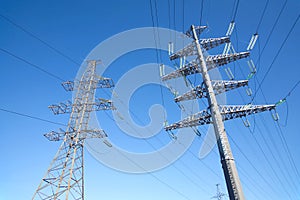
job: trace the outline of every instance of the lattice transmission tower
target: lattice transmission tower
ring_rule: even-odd
[[[222,200],[225,195],[226,197],[226,194],[221,192],[220,187],[219,189],[220,184],[216,184],[217,190],[217,191],[216,195],[211,198],[212,199]]]
[[[100,98],[95,98],[95,92],[97,88],[110,88],[114,86],[113,79],[101,77],[96,74],[96,67],[100,61],[93,60],[87,62],[87,66],[80,79],[81,80],[69,81],[62,83],[62,85],[66,91],[75,91],[74,95],[73,102],[61,103],[57,105],[52,105],[48,107],[56,114],[71,113],[66,131],[55,132],[53,131],[44,135],[47,138],[51,141],[63,141],[59,148],[45,175],[42,179],[32,199],[37,200],[56,200],[61,199],[84,200],[84,140],[90,138],[104,138],[105,143],[109,144],[105,138],[107,135],[104,130],[94,129],[89,127],[89,121],[91,112],[101,110],[105,110],[114,109],[112,101]]]
[[[230,200],[244,200],[244,196],[233,156],[225,130],[224,123],[223,121],[236,118],[241,118],[253,114],[274,109],[276,105],[218,105],[216,95],[244,86],[248,85],[248,80],[237,81],[233,80],[228,81],[224,80],[211,80],[209,73],[209,71],[240,59],[249,57],[250,53],[249,51],[238,53],[234,52],[229,54],[228,52],[230,48],[230,34],[228,32],[232,32],[234,24],[232,22],[225,37],[218,38],[200,39],[198,38],[202,32],[206,29],[206,26],[196,26],[192,25],[185,35],[193,39],[193,42],[177,52],[170,52],[170,60],[179,59],[185,60],[186,56],[194,56],[197,58],[190,62],[181,64],[180,68],[166,75],[162,73],[162,80],[165,81],[175,78],[182,77],[186,77],[193,74],[201,74],[203,82],[201,85],[196,86],[190,91],[174,98],[176,102],[200,98],[207,98],[209,107],[208,109],[189,116],[181,121],[165,126],[165,131],[171,131],[179,128],[200,126],[206,124],[213,124],[215,134],[221,162],[225,178],[227,188]],[[224,50],[223,54],[210,56],[207,51],[222,44],[226,44]],[[247,50],[251,50],[258,36],[254,36],[251,40]],[[170,50],[175,47],[169,47]],[[164,69],[160,70],[164,73]]]

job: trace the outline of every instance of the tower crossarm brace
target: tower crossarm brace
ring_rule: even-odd
[[[202,32],[208,27],[206,26],[195,26],[195,31],[198,37],[199,37]],[[185,33],[186,35],[187,36],[191,38],[193,38],[193,32],[191,28]]]
[[[209,50],[218,46],[225,43],[229,43],[230,42],[230,38],[226,36],[226,37],[215,38],[201,39],[200,42],[201,47],[205,49],[205,50]]]
[[[275,105],[235,105],[233,106],[223,105],[218,107],[222,116],[222,120],[224,121],[232,119],[244,117],[249,115],[266,111],[271,111],[269,110],[275,109]],[[165,127],[165,130],[168,131],[186,127],[190,127],[203,125],[212,123],[212,117],[209,111],[207,110],[203,110],[184,119],[178,122],[172,124]]]
[[[230,38],[226,36],[227,37],[214,38],[204,39],[200,40],[200,46],[206,50],[207,50],[211,49],[225,43],[229,43],[230,42]],[[183,57],[188,56],[197,55],[197,51],[196,47],[194,43],[192,43],[175,53],[171,55],[170,56],[170,60],[172,60]]]
[[[94,100],[96,101],[95,102],[89,103],[84,104],[79,101],[74,103],[72,103],[69,101],[66,103],[62,103],[55,105],[50,105],[49,107],[51,110],[55,115],[60,114],[62,114],[74,112],[79,112],[83,109],[88,107],[87,111],[89,112],[93,111],[106,110],[114,110],[115,108],[111,100],[101,99],[103,98],[98,98]]]
[[[94,81],[93,86],[95,86],[96,87],[91,89],[104,88],[110,88],[114,87],[114,83],[112,79],[110,78],[103,77],[99,77],[98,80]],[[67,81],[62,83],[63,88],[67,91],[74,91],[74,88],[77,88],[79,84],[88,84],[81,81]]]
[[[242,52],[240,53],[229,54],[223,55],[207,56],[206,59],[207,65],[207,69],[208,71],[218,67],[240,59],[248,57],[251,54],[248,52]],[[169,80],[171,79],[198,73],[202,73],[202,69],[199,67],[199,63],[197,59],[194,60],[188,63],[181,68],[174,71],[169,74],[165,75],[161,77],[163,81]]]
[[[208,68],[209,70],[209,65],[215,65],[220,66],[225,65],[231,62],[233,62],[240,59],[248,57],[250,54],[250,52],[239,52],[241,53],[225,54],[221,54],[213,56],[207,56],[206,61],[207,66],[208,64]]]
[[[224,92],[248,85],[248,80],[233,81],[213,80],[212,83],[214,91],[216,95],[220,94]],[[207,90],[204,86],[203,84],[202,84],[195,87],[191,90],[186,93],[183,94],[174,98],[175,102],[177,102],[199,98],[207,97]]]
[[[107,137],[107,135],[104,130],[100,129],[100,130],[91,129],[93,130],[84,130],[80,132],[80,139],[98,138],[103,138]],[[60,141],[64,139],[66,135],[69,135],[73,133],[71,132],[61,130],[60,132],[52,131],[48,133],[44,134],[44,135],[48,140],[53,141]],[[75,131],[74,129],[73,134]]]

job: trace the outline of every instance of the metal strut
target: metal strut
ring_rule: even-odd
[[[257,113],[268,111],[275,109],[276,105],[274,104],[272,105],[234,105],[236,106],[229,105],[231,106],[225,105],[219,106],[219,111],[222,117],[222,121],[223,121],[244,117]],[[212,116],[209,110],[204,110],[192,115],[191,115],[184,119],[178,122],[165,126],[165,130],[167,131],[186,127],[190,127],[203,125],[208,124],[212,124],[213,122]]]
[[[213,80],[212,80],[213,89],[214,89],[216,95],[241,87],[248,85],[248,80],[234,81]],[[197,86],[188,92],[181,95],[173,99],[177,102],[199,98],[207,97],[207,90],[204,86],[203,84]]]
[[[223,55],[207,56],[206,59],[203,58],[204,61],[206,61],[207,69],[208,71],[218,67],[222,66],[240,59],[248,57],[251,54],[248,52],[240,52],[242,53],[227,54]],[[196,59],[192,61],[185,65],[181,68],[174,71],[169,74],[162,76],[162,80],[165,81],[171,79],[198,73],[202,73],[202,69],[203,68],[199,67],[199,63],[198,59]]]

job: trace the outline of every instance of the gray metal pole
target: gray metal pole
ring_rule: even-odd
[[[204,82],[208,92],[208,99],[215,133],[220,156],[223,170],[224,172],[227,188],[229,194],[230,200],[245,200],[243,193],[241,185],[238,174],[230,147],[229,142],[225,130],[223,121],[218,106],[216,98],[211,81],[207,68],[205,59],[204,58],[202,50],[199,43],[197,34],[194,25],[192,25],[191,28],[193,32],[193,35],[198,53],[198,61],[202,69],[202,74]]]

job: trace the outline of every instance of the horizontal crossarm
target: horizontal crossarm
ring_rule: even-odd
[[[248,57],[250,54],[250,52],[239,52],[241,53],[225,54],[223,56],[223,54],[211,56],[209,56],[206,58],[206,62],[208,66],[209,69],[210,67],[211,66],[216,66],[214,65],[220,66],[225,65],[229,63],[233,62],[240,59]]]
[[[230,38],[228,37],[221,37],[219,38],[214,38],[204,39],[200,40],[200,44],[205,50],[209,50],[218,46],[225,43],[229,43],[230,42]]]
[[[238,118],[244,117],[249,115],[266,111],[269,111],[276,108],[275,104],[271,105],[242,105],[226,106],[228,105],[219,106],[223,121]],[[180,121],[165,127],[165,130],[168,131],[181,128],[187,127],[198,126],[206,124],[211,124],[212,122],[211,114],[206,110],[203,110],[184,119]]]
[[[227,54],[223,55],[207,56],[206,61],[208,70],[211,70],[218,67],[229,63],[240,59],[248,57],[250,54],[249,52],[240,52],[242,53]],[[186,76],[197,73],[201,73],[202,71],[200,67],[199,68],[199,63],[196,59],[178,69],[174,71],[169,74],[162,76],[162,80],[164,81],[179,77]]]
[[[115,110],[115,108],[111,100],[104,99],[100,98],[96,98],[94,103],[87,103],[87,104],[79,102],[71,103],[69,100],[67,103],[63,103],[52,105],[49,106],[49,107],[55,115],[57,114],[61,114],[70,113],[73,111],[74,113],[78,113],[82,111],[85,106],[85,112],[89,112],[103,110]]]
[[[248,85],[248,80],[232,81],[231,81],[216,80],[212,81],[212,84],[216,95],[221,93],[226,92],[230,90],[236,89],[236,88]],[[186,100],[190,100],[198,98],[202,98],[207,96],[207,91],[204,85],[199,85],[194,88],[186,93],[183,94],[175,98],[175,102],[185,101]]]
[[[96,84],[91,84],[96,86],[95,88],[91,88],[91,89],[104,88],[110,88],[114,87],[114,83],[112,79],[110,78],[100,77],[99,80],[93,81]],[[67,91],[74,91],[74,89],[78,88],[78,85],[81,84],[88,84],[87,81],[67,81],[62,83],[63,88]]]
[[[93,129],[91,130],[81,130],[79,135],[79,139],[83,139],[98,138],[103,138],[107,137],[107,135],[104,130],[100,129]],[[75,133],[75,129],[73,132],[71,132],[60,130],[60,132],[52,131],[48,133],[44,134],[44,135],[48,140],[53,141],[59,141],[64,139],[66,135],[70,135],[70,136]]]
[[[206,26],[195,26],[195,29],[196,33],[198,36],[199,37],[202,32],[208,27]],[[186,33],[187,36],[191,38],[193,38],[193,33],[191,29],[191,27]]]
[[[220,38],[214,38],[204,39],[200,40],[200,44],[202,48],[206,49],[204,50],[209,50],[222,44],[231,42],[229,37],[222,37]],[[186,57],[190,56],[197,55],[197,50],[195,45],[194,42],[193,42],[182,49],[171,55],[170,56],[170,60],[173,60],[179,58]]]

